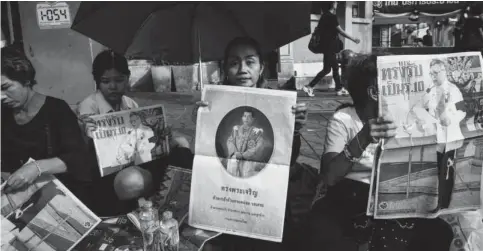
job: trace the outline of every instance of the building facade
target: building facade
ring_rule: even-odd
[[[95,91],[95,85],[91,72],[92,62],[94,58],[104,47],[100,44],[70,29],[69,22],[73,20],[80,5],[81,1],[58,2],[54,3],[64,4],[70,17],[63,26],[51,26],[47,23],[43,23],[39,15],[47,16],[41,12],[40,6],[47,2],[2,2],[2,40],[9,44],[18,44],[32,61],[37,72],[38,83],[35,88],[40,92],[66,100],[69,104],[74,105],[89,94]],[[311,80],[322,68],[323,55],[313,54],[308,49],[310,34],[278,49],[268,57],[267,77],[281,83],[295,76],[299,86]],[[140,91],[187,92],[199,89],[198,65],[184,66],[154,66],[148,62],[136,60],[132,64],[132,87]],[[359,52],[371,52],[372,43],[372,2],[357,1],[339,2],[337,14],[342,28],[361,40],[361,44],[355,44],[343,38],[344,48]],[[218,62],[209,62],[200,67],[203,71],[203,83],[208,84],[218,83],[222,77]],[[311,14],[311,27],[313,32],[317,24],[320,14]],[[314,13],[320,12],[316,9]]]

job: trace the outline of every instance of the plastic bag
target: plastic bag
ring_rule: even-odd
[[[483,251],[483,210],[479,210],[475,211],[472,211],[440,216],[443,219],[448,222],[452,228],[454,233],[453,240],[451,244],[450,251]]]

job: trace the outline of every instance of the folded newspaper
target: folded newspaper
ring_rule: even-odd
[[[434,218],[439,215],[479,209],[482,205],[482,189],[483,135],[483,109],[482,58],[479,52],[453,53],[451,54],[402,56],[379,56],[377,64],[378,70],[379,114],[392,117],[398,126],[395,138],[391,139],[384,143],[372,175],[373,181],[371,186],[367,214],[382,219],[416,217]]]
[[[207,241],[221,234],[220,233],[198,229],[185,224],[186,218],[188,214],[191,178],[191,171],[171,166],[167,170],[164,176],[160,191],[149,199],[153,202],[154,207],[161,213],[167,210],[172,211],[174,218],[179,222],[180,230],[180,251],[193,251],[202,250]],[[73,250],[80,251],[94,251],[101,250],[105,251],[136,250],[142,250],[142,236],[140,230],[136,211],[124,216],[105,220],[87,237]]]
[[[73,195],[61,182],[51,175],[46,175],[38,178],[37,181],[24,190],[13,193],[1,193],[1,250],[42,250],[44,251],[65,250],[69,251],[92,231],[101,220]]]
[[[137,165],[161,158],[169,153],[169,132],[165,117],[165,111],[163,105],[156,105],[105,114],[92,116],[98,127],[92,134],[101,175],[105,176],[118,171],[127,166],[133,165]]]

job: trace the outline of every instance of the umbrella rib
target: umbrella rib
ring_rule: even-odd
[[[144,20],[140,26],[136,31],[135,33],[131,38],[131,40],[129,44],[128,42],[128,47],[124,49],[124,55],[132,44],[134,40],[147,23],[151,17],[152,17],[154,12],[157,11],[156,9],[155,11],[151,12]]]

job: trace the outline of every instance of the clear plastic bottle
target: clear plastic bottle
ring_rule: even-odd
[[[163,251],[162,246],[162,241],[160,228],[159,223],[158,211],[154,209],[151,201],[143,201],[140,205],[139,220],[143,238],[143,245],[144,251]]]
[[[163,212],[162,218],[160,222],[160,228],[163,235],[163,247],[164,251],[178,251],[180,238],[179,237],[179,225],[176,219],[173,218],[173,215],[171,211],[167,211]]]

